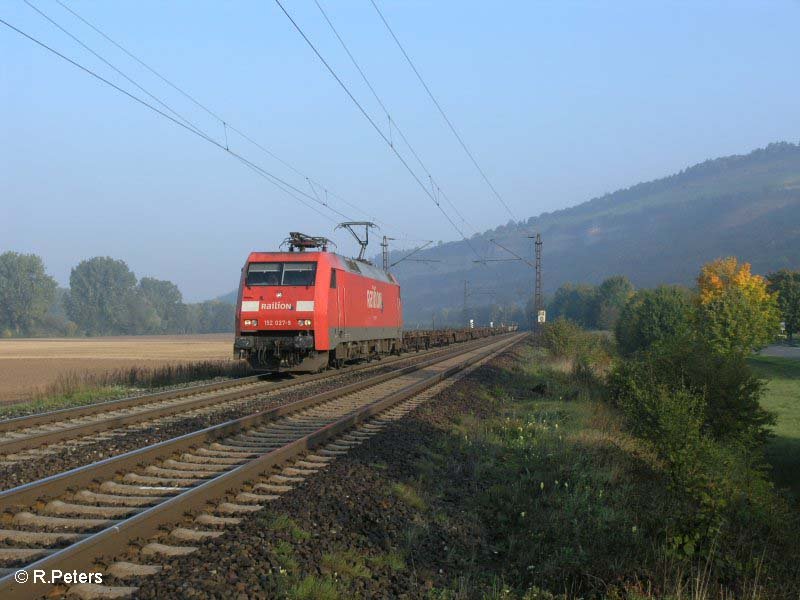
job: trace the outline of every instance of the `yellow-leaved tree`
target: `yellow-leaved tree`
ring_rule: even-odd
[[[774,340],[779,330],[780,314],[777,301],[777,295],[769,291],[766,280],[761,276],[752,274],[750,264],[745,262],[740,263],[734,256],[711,261],[702,267],[698,280],[698,299],[697,322],[698,332],[714,351],[720,354],[744,356]]]

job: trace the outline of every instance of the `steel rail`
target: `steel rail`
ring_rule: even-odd
[[[153,402],[163,401],[205,392],[210,392],[246,384],[258,382],[261,376],[255,375],[228,381],[190,386],[183,388],[117,399],[74,407],[65,408],[7,419],[0,421],[0,433],[8,432],[51,423],[127,408]]]
[[[477,362],[498,355],[525,338],[525,334],[508,334],[489,344],[487,350],[364,405],[344,416],[276,449],[263,454],[153,506],[32,563],[22,568],[30,573],[38,569],[48,572],[56,568],[64,572],[91,570],[99,557],[117,554],[132,540],[154,536],[161,527],[205,506],[213,499],[224,495],[272,468],[300,454],[318,447],[358,424],[413,396]],[[127,464],[133,465],[195,445],[203,438],[207,441],[233,431],[238,431],[269,420],[281,412],[286,414],[370,387],[387,380],[475,351],[474,347],[467,349],[460,346],[456,352],[369,379],[370,383],[360,382],[282,407],[233,421],[85,467],[2,493],[4,508],[8,507],[9,498],[41,499],[41,492],[53,491],[54,484],[63,490],[97,479],[104,474],[114,474]],[[51,584],[29,579],[26,583],[20,583],[10,574],[0,579],[0,595],[4,598],[35,598],[48,593],[53,588]]]
[[[309,396],[299,400],[192,432],[148,446],[134,450],[15,487],[0,492],[0,515],[19,506],[49,499],[75,485],[85,485],[100,477],[109,476],[122,469],[134,467],[145,462],[152,461],[165,454],[188,449],[200,443],[213,440],[316,405],[344,395],[356,392],[400,376],[420,370],[475,349],[473,344],[459,345],[455,351],[334,389]],[[507,334],[490,339],[505,339]]]
[[[0,433],[16,431],[43,425],[51,425],[75,419],[186,397],[186,402],[179,402],[109,418],[86,422],[8,440],[0,440],[0,455],[6,455],[137,423],[182,413],[220,403],[230,402],[264,393],[269,393],[320,380],[375,368],[411,357],[398,356],[385,360],[380,364],[360,364],[337,370],[303,376],[280,382],[264,381],[262,385],[258,385],[260,375],[230,381],[193,386],[186,388],[104,402],[80,407],[63,409],[0,421]],[[191,396],[225,390],[248,385],[243,389],[191,400]],[[438,348],[430,352],[435,355],[445,350]]]

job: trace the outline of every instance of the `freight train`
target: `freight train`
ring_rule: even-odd
[[[316,372],[331,367],[337,368],[352,360],[376,358],[409,350],[417,350],[497,333],[498,329],[441,330],[403,332],[401,287],[392,274],[364,260],[348,258],[328,250],[328,240],[292,232],[287,242],[288,252],[254,252],[249,255],[242,271],[237,301],[234,356],[245,359],[258,371]]]

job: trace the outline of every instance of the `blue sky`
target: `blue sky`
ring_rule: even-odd
[[[668,174],[708,158],[745,152],[773,141],[800,139],[798,2],[436,2],[379,0],[379,6],[496,188],[520,219],[575,204],[610,191]],[[353,247],[331,222],[294,200],[225,153],[144,108],[0,25],[0,251],[38,252],[61,285],[68,282],[70,268],[83,258],[102,254],[124,259],[138,275],[174,280],[189,300],[207,299],[235,288],[239,268],[250,249],[273,250],[290,229],[334,237],[346,253]],[[383,230],[396,238],[452,240],[456,233],[311,52],[274,2],[64,2],[235,126],[310,177],[387,224]],[[400,54],[368,0],[324,1],[324,7],[397,121],[442,188],[471,224],[482,230],[507,222],[508,217],[461,149]],[[30,1],[215,139],[224,140],[223,126],[135,63],[51,0]],[[325,23],[313,0],[298,0],[284,4],[385,132],[387,121]],[[137,90],[19,0],[0,3],[0,17],[127,89]],[[231,132],[229,147],[312,195],[304,179]],[[356,219],[365,216],[332,199],[330,203]]]

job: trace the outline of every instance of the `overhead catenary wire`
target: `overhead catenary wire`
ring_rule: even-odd
[[[408,260],[417,253],[419,252],[434,242],[430,240],[423,245],[418,247],[411,252],[407,254],[401,258],[391,264],[390,267],[392,267],[406,260]]]
[[[525,263],[529,266],[533,268],[536,266],[523,257],[498,242],[494,239],[490,239],[489,241],[511,254],[516,258],[512,260],[517,260],[521,261]]]
[[[321,200],[312,186],[313,197],[230,148],[228,143],[223,144],[185,118],[93,50],[75,36],[31,5],[40,14],[107,65],[153,99],[166,110],[162,110],[95,72],[1,18],[1,23],[13,31],[132,100],[224,151],[261,176],[300,203],[333,223],[338,222],[304,200],[301,196],[313,201],[344,218],[351,218]],[[59,4],[138,62],[155,73],[157,73],[112,39],[60,1],[56,0]],[[222,120],[225,133],[231,129],[301,176],[301,172],[275,155],[239,130]],[[324,190],[326,199],[330,195],[337,197],[345,203],[366,214],[363,210],[338,196],[311,178],[306,176],[309,181],[315,183]],[[160,77],[193,101],[199,104],[197,100],[161,76]],[[476,251],[455,224],[450,221],[474,252]],[[410,241],[423,241],[405,235],[401,238]],[[211,113],[204,105],[199,105]],[[172,112],[173,116],[164,111]]]
[[[335,71],[325,59],[303,30],[284,7],[280,0],[275,0],[276,3],[306,43],[312,50],[329,72],[377,133],[387,144],[406,169],[416,181],[423,191],[434,203],[476,256],[480,257],[474,247],[458,226],[442,207],[440,203],[431,193],[426,186],[385,134],[368,113]]]
[[[440,186],[436,184],[430,171],[408,139],[395,118],[393,118],[388,108],[377,92],[331,20],[319,0],[313,0],[334,35],[337,39],[364,82],[387,117],[389,136],[389,144],[393,147],[392,130],[396,130],[400,137],[416,160],[431,182],[434,194],[438,193],[445,199],[462,222],[476,232],[480,231],[467,220],[452,201],[445,195]]]
[[[289,189],[284,188],[282,182],[272,181],[273,184],[285,193],[329,221],[335,224],[338,224],[338,220],[333,218],[329,215],[324,213],[315,206],[306,202],[306,201],[295,194]],[[265,171],[259,166],[245,159],[240,159],[246,166],[258,174],[268,178],[273,176]],[[239,158],[238,156],[234,154],[235,158]],[[226,151],[230,153],[230,152],[226,147]]]
[[[483,179],[496,197],[514,221],[518,220],[503,198],[489,179],[462,138],[423,78],[381,11],[378,6],[375,0],[370,0],[383,23],[430,98],[465,152]]]
[[[264,169],[243,156],[232,150],[228,149],[222,144],[201,131],[193,128],[148,102],[102,76],[27,33],[1,18],[0,23],[32,42],[43,48],[134,101],[142,105],[166,119],[229,154],[247,166],[285,192],[287,188],[314,201],[309,195],[277,176]],[[335,223],[336,221],[329,216],[322,213],[305,201],[293,194],[288,195]],[[339,212],[330,207],[325,207],[334,212]]]
[[[54,26],[61,31],[107,66],[157,103],[191,128],[199,132],[201,129],[196,125],[181,115],[167,104],[142,86],[86,44],[76,36],[70,32],[34,4],[28,0],[23,0],[25,4]]]
[[[313,198],[301,190],[238,154],[230,150],[226,141],[225,145],[214,139],[210,135],[181,115],[122,71],[91,48],[76,36],[67,30],[46,14],[27,0],[23,1],[44,18],[109,67],[174,115],[182,122],[177,123],[198,136],[224,150],[270,181],[280,189],[296,200],[334,223],[337,222],[288,190],[293,190],[311,200],[316,201],[341,217],[346,218],[350,217],[325,203]],[[116,86],[111,86],[140,101],[142,100]],[[53,49],[35,40],[41,45],[52,51]],[[83,68],[91,74],[97,76],[93,71]],[[149,108],[154,108],[147,103],[142,102]],[[110,83],[103,78],[98,77],[106,83]],[[69,61],[80,67],[75,61]],[[57,52],[62,58],[67,58]],[[26,36],[32,40],[32,36]]]
[[[382,225],[387,225],[361,208],[335,193],[264,146],[252,137],[233,125],[225,118],[179,86],[118,42],[93,23],[88,20],[61,0],[55,0],[58,4],[91,29],[159,79],[169,86],[217,121],[222,125],[227,147],[227,137],[228,131],[234,132],[249,143],[298,175],[314,184],[339,201]],[[318,201],[327,206],[329,202]]]

